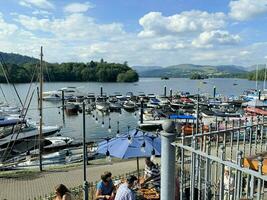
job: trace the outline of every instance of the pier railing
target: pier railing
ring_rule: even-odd
[[[210,124],[209,131],[190,135],[185,135],[183,132],[174,144],[177,148],[177,164],[179,184],[179,193],[180,199],[221,199],[219,200],[227,199],[231,200],[236,199],[267,199],[267,191],[264,189],[267,182],[267,163],[265,155],[267,156],[267,130],[266,132],[267,123],[264,117],[256,117],[242,120],[224,121],[224,128],[220,129],[220,123]]]

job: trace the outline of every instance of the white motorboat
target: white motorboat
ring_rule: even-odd
[[[57,136],[53,137],[46,137],[44,140],[44,149],[52,149],[64,147],[70,145],[73,141],[73,139],[69,137]]]
[[[99,96],[96,101],[96,109],[100,111],[105,112],[109,110],[109,102],[107,102],[107,97],[105,96]]]
[[[46,101],[61,101],[62,99],[60,95],[56,93],[52,93],[54,94],[50,94],[48,95],[43,97],[43,100]]]
[[[136,103],[132,101],[127,101],[123,104],[123,108],[127,111],[135,111],[136,107]]]
[[[32,123],[30,126],[14,132],[12,132],[8,135],[0,139],[0,154],[3,160],[10,158],[8,157],[10,156],[22,153],[27,151],[37,146],[38,142],[39,134],[39,127],[38,125],[34,126]],[[43,124],[42,128],[43,136],[48,136],[60,131],[62,127],[56,126],[44,126]],[[2,157],[4,152],[5,158]],[[10,152],[7,156],[6,152]]]

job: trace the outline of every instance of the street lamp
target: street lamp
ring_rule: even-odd
[[[119,127],[119,121],[117,121],[117,134],[121,133],[120,132]]]
[[[145,140],[141,146],[141,151],[144,152],[145,152],[145,149],[146,145]]]

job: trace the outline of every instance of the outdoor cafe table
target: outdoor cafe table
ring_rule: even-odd
[[[160,195],[159,194],[156,190],[157,189],[151,188],[153,189],[141,189],[137,190],[137,200],[158,200],[160,199]]]

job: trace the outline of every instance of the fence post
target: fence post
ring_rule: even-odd
[[[181,163],[180,166],[181,164],[181,169],[180,184],[180,199],[183,199],[184,195],[184,187],[183,189],[184,183],[184,179],[185,181],[184,174],[184,150],[185,149],[181,148],[181,160],[180,158]],[[184,146],[184,137],[185,139],[184,131],[182,131],[182,143]]]
[[[260,200],[261,198],[261,187],[262,189],[261,185],[262,181],[259,177],[258,179],[258,183],[257,196],[257,200]],[[263,160],[264,159],[260,156],[258,159],[259,163],[258,166],[259,164],[259,174],[262,175]]]
[[[236,199],[240,199],[240,197],[242,193],[242,172],[237,170],[237,171],[236,175],[237,173],[236,179],[237,179],[236,183],[237,183],[235,190],[235,195]],[[238,151],[237,156],[237,163],[240,168],[242,167],[242,153],[243,153],[242,151]]]
[[[225,168],[224,164],[221,164],[221,168],[220,175],[221,176],[220,179],[220,184],[219,195],[219,199],[222,200],[224,199],[224,168]],[[225,160],[225,149],[223,145],[221,147],[220,145],[221,155],[221,159],[224,160]]]
[[[211,163],[208,157],[206,158],[205,175],[205,198],[203,199],[209,199],[210,197],[211,188],[210,187],[211,183],[210,185],[210,174],[211,176],[210,167]],[[211,146],[210,141],[208,141],[207,148],[207,154],[210,155]]]
[[[163,130],[161,133],[161,142],[162,146],[161,151],[161,191],[160,189],[161,195],[161,200],[171,199],[175,199],[175,147],[170,143],[174,142],[176,133],[175,132],[175,125],[173,121],[165,121],[163,125]]]
[[[251,176],[250,181],[250,198],[253,199],[254,195],[254,176]],[[250,177],[249,175],[248,177]]]
[[[192,152],[191,155],[191,167],[190,172],[191,170],[190,179],[191,183],[190,184],[190,200],[194,200],[194,196],[195,180],[195,159],[196,155],[195,157],[194,152]],[[196,140],[195,135],[194,137],[193,135],[192,144],[192,148],[194,148],[195,150]]]

